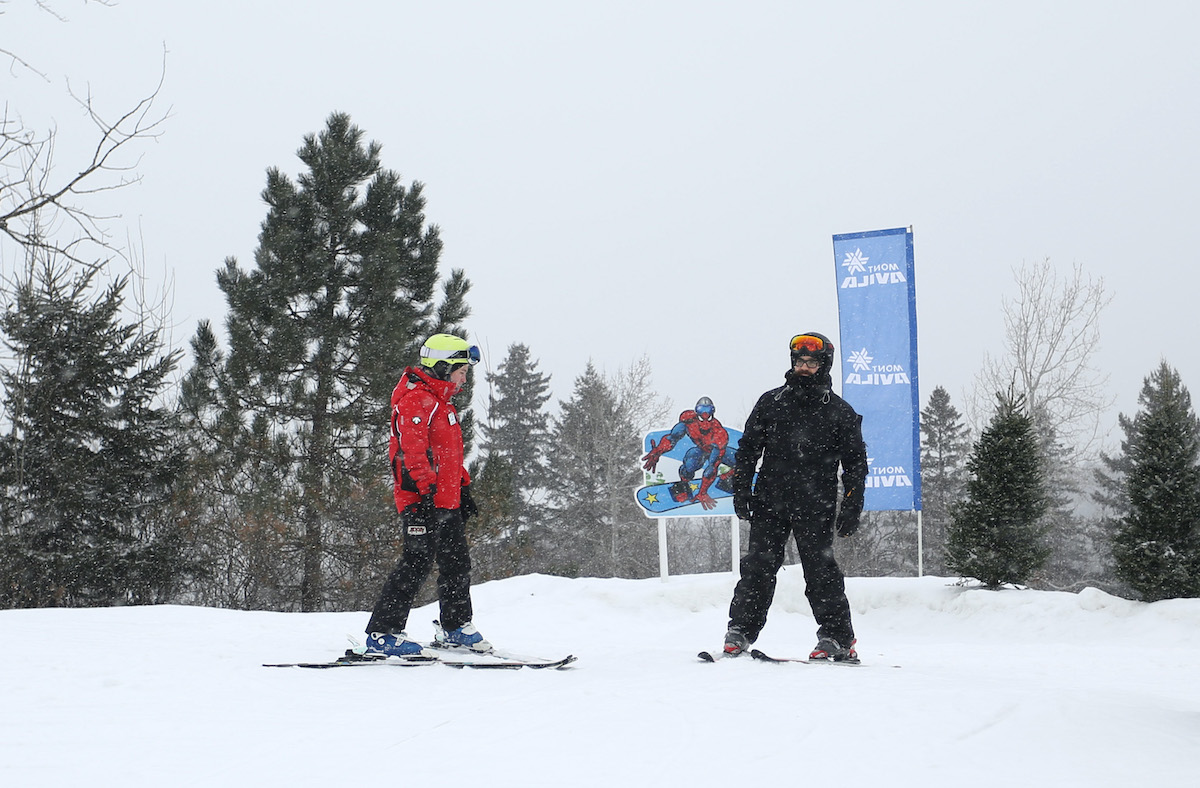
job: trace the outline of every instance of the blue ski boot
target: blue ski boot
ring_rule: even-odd
[[[419,642],[411,640],[403,631],[398,633],[370,633],[366,644],[366,654],[401,657],[427,656],[425,657],[437,656],[432,654]]]
[[[435,622],[435,642],[438,646],[450,648],[454,647],[465,648],[478,652],[490,652],[493,648],[491,644],[483,638],[471,622],[466,623],[460,627],[452,630],[446,630],[442,628],[439,622]]]

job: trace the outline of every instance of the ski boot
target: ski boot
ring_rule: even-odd
[[[485,640],[470,621],[460,627],[452,630],[446,630],[441,627],[440,623],[435,621],[435,644],[444,648],[465,648],[478,652],[489,652],[493,650],[492,644]]]
[[[398,633],[369,633],[365,654],[410,658],[416,656],[434,656],[420,643],[410,639],[403,631]]]
[[[809,661],[817,661],[846,662],[855,663],[859,662],[858,655],[854,648],[857,639],[852,639],[849,645],[844,647],[834,639],[822,636],[809,656]]]
[[[749,649],[750,642],[744,633],[738,627],[730,627],[725,635],[723,652],[728,657],[738,657]]]

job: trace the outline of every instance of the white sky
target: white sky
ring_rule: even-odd
[[[1066,272],[1077,261],[1115,296],[1103,320],[1100,365],[1109,375],[1117,410],[1132,414],[1143,379],[1163,356],[1200,393],[1200,354],[1193,339],[1199,274],[1185,242],[1200,212],[1200,60],[1194,53],[1200,6],[1189,2],[822,3],[764,2],[350,2],[214,0],[188,4],[122,0],[115,6],[54,0],[62,23],[25,0],[0,5],[0,47],[15,50],[49,76],[50,83],[21,70],[0,73],[0,96],[34,128],[57,123],[60,167],[90,138],[65,93],[66,81],[93,94],[101,111],[113,116],[153,90],[167,49],[161,105],[173,111],[160,139],[143,150],[141,185],[121,192],[119,235],[134,234],[151,268],[174,274],[176,341],[185,344],[201,318],[222,325],[227,311],[214,274],[228,255],[250,266],[265,208],[260,197],[270,165],[298,174],[297,148],[334,111],[344,111],[383,148],[384,165],[426,185],[428,220],[442,227],[445,269],[462,266],[474,283],[469,329],[495,365],[511,342],[525,342],[552,378],[556,399],[566,398],[589,358],[610,373],[645,354],[655,366],[651,385],[681,410],[710,395],[725,423],[739,427],[758,394],[781,381],[789,336],[808,329],[838,336],[832,234],[912,225],[915,242],[922,406],[936,384],[945,386],[960,409],[985,352],[1002,349],[1001,297],[1015,292],[1012,268],[1048,257]]]

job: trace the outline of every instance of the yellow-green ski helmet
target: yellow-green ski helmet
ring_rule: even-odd
[[[449,334],[436,334],[429,337],[423,344],[420,350],[420,364],[429,369],[438,379],[447,379],[453,368],[461,364],[475,365],[481,359],[478,347],[469,343],[463,338]]]

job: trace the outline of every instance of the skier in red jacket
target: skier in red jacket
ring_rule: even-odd
[[[406,636],[405,627],[414,598],[436,559],[438,566],[439,623],[435,630],[435,644],[489,652],[492,647],[473,626],[470,592],[470,560],[464,521],[477,512],[469,491],[470,476],[464,466],[464,447],[461,426],[451,399],[465,385],[469,368],[480,360],[478,348],[460,337],[437,333],[426,340],[420,351],[420,366],[407,368],[393,391],[389,453],[394,485],[394,498],[404,530],[403,552],[398,564],[386,580],[367,626],[369,652],[393,656],[421,655],[424,646]]]

